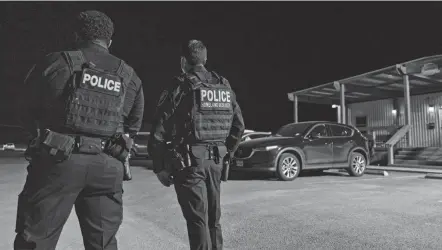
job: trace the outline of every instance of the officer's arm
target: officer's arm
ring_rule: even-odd
[[[236,100],[236,96],[234,93],[232,97],[233,116],[232,125],[228,138],[226,140],[226,146],[228,151],[234,153],[236,150],[240,142],[241,138],[242,135],[245,129],[244,118],[243,120],[242,112],[239,105]]]
[[[162,167],[161,160],[164,153],[165,139],[169,132],[166,127],[168,122],[175,112],[177,108],[181,102],[186,93],[182,89],[182,85],[178,84],[171,89],[163,91],[158,102],[156,111],[154,117],[152,127],[150,134],[148,150],[149,150],[149,155],[152,157],[154,165],[154,172],[157,173],[161,171]]]
[[[42,73],[40,65],[35,64],[29,71],[24,81],[24,91],[20,105],[20,122],[25,131],[29,133],[33,136],[37,136],[37,125],[36,121],[40,120],[41,108],[41,94],[39,86],[41,86],[40,82]]]
[[[47,55],[40,60],[29,71],[24,81],[24,92],[19,109],[20,109],[20,117],[19,119],[22,127],[33,136],[37,136],[37,130],[39,127],[39,123],[44,113],[44,102],[51,102],[50,98],[55,98],[62,93],[63,88],[54,83],[64,83],[69,78],[70,74],[68,69],[59,54],[55,53],[52,53]]]
[[[124,129],[125,133],[129,133],[130,137],[134,137],[141,128],[143,119],[144,111],[144,92],[142,87],[142,83],[138,76],[134,75],[129,85],[128,90],[133,90],[128,92],[126,98],[126,107],[131,108],[127,116],[124,121]]]

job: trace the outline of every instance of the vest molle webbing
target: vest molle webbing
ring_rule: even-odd
[[[190,81],[193,95],[193,107],[191,113],[191,126],[196,140],[201,142],[214,141],[224,142],[229,134],[232,122],[233,114],[232,100],[233,96],[233,91],[218,77],[218,84],[204,83],[195,76],[191,75],[188,75],[188,80]]]
[[[73,130],[77,133],[83,133],[101,136],[113,136],[123,121],[123,108],[127,87],[132,77],[133,69],[122,60],[120,62],[120,66],[116,72],[107,72],[101,69],[95,68],[93,64],[86,61],[81,51],[70,51],[64,52],[72,72],[71,82],[69,87],[71,88],[70,97],[67,104],[67,113],[65,126]]]

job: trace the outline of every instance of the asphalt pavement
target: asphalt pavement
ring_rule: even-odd
[[[440,235],[442,228],[442,180],[424,178],[424,174],[390,172],[389,176],[367,175],[360,178],[349,177],[346,173],[326,172],[322,174],[305,173],[293,182],[282,182],[268,176],[237,176],[222,185],[222,224],[224,235],[225,249],[251,250],[263,249],[270,250],[357,249],[442,249],[442,239]],[[185,222],[182,216],[173,188],[167,188],[162,186],[151,171],[146,168],[150,163],[145,161],[132,168],[133,180],[124,184],[124,221],[118,234],[119,248],[123,250],[174,250],[189,249]],[[23,153],[10,153],[0,152],[0,184],[1,200],[0,227],[3,232],[0,236],[0,249],[12,249],[16,211],[17,196],[24,184],[26,162],[19,156]],[[64,250],[78,250],[83,249],[81,236],[74,210],[63,230],[57,249]]]

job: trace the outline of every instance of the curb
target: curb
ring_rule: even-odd
[[[442,174],[428,174],[424,177],[427,179],[442,179]]]
[[[366,169],[365,171],[365,175],[366,174],[376,175],[389,176],[389,173],[387,171],[383,170],[378,170]]]
[[[367,168],[364,173],[365,174],[376,175],[389,176],[389,173],[388,172],[384,170],[372,169]],[[340,169],[339,172],[343,172],[347,173],[348,172],[344,169]]]
[[[400,167],[385,167],[371,166],[366,168],[368,169],[366,170],[378,170],[396,172],[404,172],[415,173],[434,174],[442,174],[442,170],[431,169],[421,168]]]

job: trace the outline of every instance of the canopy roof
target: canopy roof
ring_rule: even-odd
[[[293,101],[296,95],[299,102],[305,102],[323,104],[339,104],[340,100],[339,89],[341,84],[345,85],[345,103],[355,103],[383,99],[403,97],[404,93],[403,76],[398,68],[403,69],[409,77],[410,89],[410,95],[416,95],[442,91],[442,74],[439,69],[442,67],[442,55],[436,55],[434,56],[426,57],[388,67],[348,78],[310,88],[289,93],[289,99]]]

